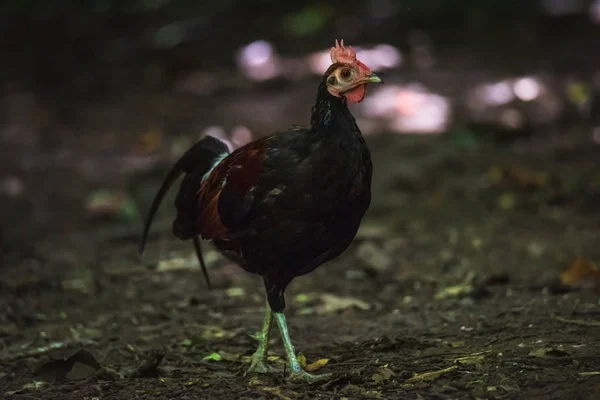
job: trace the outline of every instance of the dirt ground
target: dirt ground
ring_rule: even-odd
[[[251,335],[257,332],[262,319],[263,287],[259,277],[250,276],[209,249],[206,256],[214,290],[206,289],[190,243],[181,243],[169,235],[171,208],[166,202],[161,219],[155,226],[142,262],[136,249],[142,224],[138,218],[128,222],[87,216],[87,230],[61,228],[59,232],[27,245],[33,255],[15,263],[6,261],[0,280],[0,397],[9,399],[413,399],[600,399],[600,307],[598,293],[600,274],[592,263],[600,261],[600,169],[587,128],[575,128],[541,152],[518,151],[511,145],[496,147],[483,143],[471,148],[459,145],[452,137],[383,135],[368,138],[375,162],[374,202],[353,245],[340,258],[293,282],[287,291],[287,312],[291,338],[311,369],[333,374],[331,378],[312,385],[287,383],[283,372],[271,375],[244,374],[256,345]],[[278,334],[272,335],[270,363],[284,368],[284,354]],[[166,168],[164,164],[145,184],[149,193],[155,191]],[[44,175],[48,181],[66,179],[60,172]],[[549,141],[543,133],[536,140]]]

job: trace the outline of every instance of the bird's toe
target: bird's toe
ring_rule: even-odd
[[[333,375],[331,373],[319,374],[312,374],[305,371],[301,371],[299,372],[294,372],[289,375],[288,381],[296,383],[313,383],[322,381],[330,379]]]
[[[268,364],[265,358],[253,357],[250,367],[246,371],[246,373],[257,373],[264,374],[275,373],[280,372],[280,370]]]
[[[248,373],[261,373],[265,374],[271,372],[270,366],[265,362],[263,361],[257,361],[253,360],[250,366],[246,371]]]

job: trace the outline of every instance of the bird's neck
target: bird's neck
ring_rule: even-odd
[[[331,94],[327,89],[326,82],[322,81],[318,89],[316,102],[312,109],[311,124],[313,131],[320,132],[334,131],[341,133],[347,132],[352,136],[360,133],[356,124],[355,120],[347,106],[347,100],[343,97],[337,97]]]

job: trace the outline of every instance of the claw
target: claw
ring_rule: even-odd
[[[265,361],[253,356],[252,358],[252,362],[249,368],[246,370],[246,374],[249,373],[253,373],[266,374],[276,372],[276,369],[267,364]]]
[[[288,381],[298,383],[309,383],[309,384],[318,382],[330,379],[333,375],[331,373],[319,374],[311,374],[305,371],[298,372],[294,372],[289,375]]]
[[[252,359],[250,367],[246,370],[245,374],[252,373],[266,374],[279,373],[281,372],[281,369],[276,367],[271,366],[267,361],[266,353],[264,353],[258,350],[252,355]]]
[[[252,372],[257,373],[268,373],[277,371],[277,369],[269,366],[267,362],[267,355],[268,345],[272,323],[273,323],[273,316],[268,302],[267,300],[265,307],[265,313],[262,327],[260,332],[255,335],[249,335],[251,338],[259,342],[257,349],[253,354],[251,364],[246,373]]]

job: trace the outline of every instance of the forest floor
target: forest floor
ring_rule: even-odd
[[[544,152],[518,151],[511,145],[462,147],[449,136],[380,135],[368,138],[375,164],[373,204],[352,246],[340,257],[307,276],[296,279],[286,292],[288,322],[293,343],[311,368],[333,376],[314,385],[287,382],[283,373],[268,375],[244,374],[256,345],[252,337],[262,323],[263,284],[208,249],[206,255],[214,290],[207,290],[190,243],[179,242],[170,235],[171,202],[166,202],[142,260],[137,249],[142,220],[136,217],[125,222],[110,215],[111,205],[54,209],[42,215],[50,225],[40,229],[53,235],[37,233],[26,222],[3,226],[4,240],[15,243],[12,229],[21,232],[27,256],[18,261],[6,257],[0,281],[0,397],[7,399],[315,399],[600,399],[600,273],[592,263],[600,261],[600,169],[589,132],[576,127],[550,144],[543,132],[535,138],[545,143]],[[70,191],[82,186],[80,172],[64,166],[24,177],[25,192],[52,198],[63,187],[61,204],[68,205]],[[165,162],[136,189],[142,215],[167,168]],[[270,363],[283,368],[286,360],[278,334],[272,335]],[[79,226],[66,216],[80,211],[87,213]],[[17,214],[25,220],[33,212]]]

